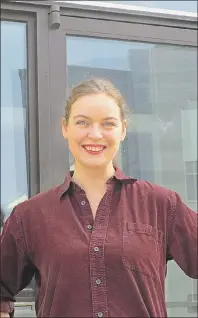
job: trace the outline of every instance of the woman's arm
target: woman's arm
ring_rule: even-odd
[[[187,206],[181,199],[177,193],[173,192],[171,217],[172,221],[170,229],[168,235],[168,255],[172,256],[181,269],[190,277],[196,279],[198,278],[198,273],[197,242],[198,230],[197,228],[198,214]]]
[[[0,309],[1,315],[6,314],[4,313],[10,314],[13,310],[13,303],[15,300],[15,296],[30,283],[34,275],[35,269],[30,260],[28,256],[22,225],[20,215],[20,208],[15,208],[11,215],[7,220],[4,225],[3,230],[1,235],[0,252],[1,265],[0,282]]]

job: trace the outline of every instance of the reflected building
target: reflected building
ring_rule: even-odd
[[[148,166],[148,160],[154,161],[148,169],[153,169],[154,173],[154,182],[181,193],[183,198],[196,210],[197,206],[196,175],[197,177],[197,73],[195,67],[196,61],[196,51],[189,48],[182,50],[176,46],[153,45],[150,49],[131,50],[129,55],[132,77],[131,91],[134,98],[134,119],[135,125],[131,125],[131,132],[137,134],[136,139],[140,134],[145,140],[141,148],[141,141],[137,142],[140,148],[134,151],[140,153],[142,148],[147,150],[142,157],[142,171]],[[131,153],[130,158],[133,158],[134,154],[131,146]],[[150,135],[150,146],[148,139]],[[135,131],[138,126],[138,133]],[[152,157],[149,153],[153,153]]]

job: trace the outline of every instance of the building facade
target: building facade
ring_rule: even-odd
[[[113,2],[79,1],[2,1],[1,8],[2,19],[1,24],[1,205],[7,218],[16,204],[41,191],[45,191],[55,185],[61,183],[73,159],[61,135],[61,118],[64,114],[64,106],[68,91],[78,82],[91,76],[98,76],[110,79],[122,92],[132,113],[127,136],[121,147],[117,160],[124,172],[139,179],[145,179],[177,191],[188,205],[197,211],[197,24],[196,1],[117,1]],[[171,317],[197,317],[197,284],[183,274],[174,261],[170,261],[166,283],[166,297],[168,312]],[[18,315],[31,316],[22,309],[31,306],[37,288],[33,281],[30,286],[17,297]]]

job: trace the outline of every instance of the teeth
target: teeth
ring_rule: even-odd
[[[94,151],[92,152],[96,151],[95,152],[103,150],[104,147],[94,147],[86,146],[85,148],[89,151]]]

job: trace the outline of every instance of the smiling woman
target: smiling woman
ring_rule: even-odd
[[[65,109],[65,116],[62,122],[62,130],[64,138],[68,140],[69,146],[70,149],[75,158],[75,167],[83,163],[87,165],[88,168],[96,166],[100,167],[105,165],[111,159],[115,163],[115,157],[119,149],[120,142],[124,140],[126,133],[126,128],[128,109],[125,101],[123,97],[116,87],[112,83],[105,79],[99,78],[93,78],[82,82],[72,89],[71,95],[69,97]],[[86,153],[90,155],[98,155],[97,157],[87,156]]]
[[[121,170],[113,165],[113,160],[126,134],[127,123],[125,113],[126,105],[120,92],[107,80],[95,78],[79,83],[72,91],[65,109],[65,115],[62,121],[62,133],[75,159],[75,171],[69,171],[63,183],[26,201],[17,206],[4,226],[1,243],[1,296],[4,301],[4,308],[8,311],[10,301],[14,301],[14,296],[22,288],[28,285],[31,279],[35,275],[39,291],[36,303],[36,312],[39,317],[167,317],[164,291],[167,260],[174,259],[187,276],[194,278],[198,278],[197,263],[197,214],[185,204],[177,193],[144,180],[138,180],[125,175]]]

